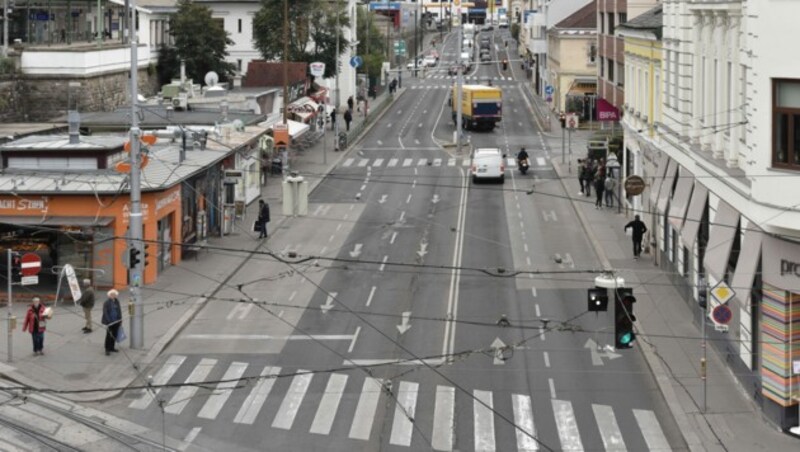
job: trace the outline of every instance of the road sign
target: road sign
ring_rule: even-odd
[[[551,85],[547,85],[545,89],[545,93],[548,95],[552,95],[554,92],[554,87]]]
[[[362,66],[363,62],[362,58],[359,56],[354,56],[350,59],[350,63],[351,67],[356,68]]]
[[[735,296],[735,291],[727,285],[724,281],[721,281],[710,290],[711,294],[717,302],[723,305],[727,303],[731,299]]]
[[[81,298],[82,294],[74,269],[71,264],[65,264],[63,270],[65,275],[66,275],[71,294],[73,298],[73,301],[77,302]]]
[[[625,191],[628,196],[635,196],[640,194],[644,191],[645,185],[645,181],[641,176],[635,175],[631,175],[625,179],[624,186]]]
[[[394,43],[394,48],[395,54],[399,56],[403,56],[406,55],[406,42],[403,40],[396,40]]]
[[[38,275],[34,275],[32,276],[23,276],[20,281],[21,286],[34,285],[38,284],[39,280],[38,279]]]
[[[321,62],[313,62],[309,64],[309,66],[311,75],[315,77],[320,77],[324,75],[325,69],[325,63]]]
[[[547,95],[546,97],[546,101],[548,102],[552,102],[553,100],[552,96],[551,95]]]
[[[36,254],[32,253],[27,253],[22,256],[21,261],[21,272],[22,276],[32,276],[36,275],[40,272],[41,268],[41,261],[40,257]]]
[[[731,321],[732,317],[732,312],[730,308],[726,305],[721,304],[715,307],[712,311],[712,316],[714,321],[719,324],[723,325],[727,325]]]
[[[567,128],[571,129],[575,129],[577,128],[579,124],[579,120],[577,115],[573,113],[569,113],[566,118],[566,122]]]

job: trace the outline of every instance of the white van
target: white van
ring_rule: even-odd
[[[504,176],[505,170],[504,157],[499,148],[478,148],[473,153],[472,157],[471,170],[472,180],[474,184],[483,179],[498,179],[500,183],[504,183]]]

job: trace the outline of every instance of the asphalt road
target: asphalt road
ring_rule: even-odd
[[[487,450],[679,450],[686,449],[644,362],[637,350],[596,350],[610,342],[611,314],[586,314],[586,292],[600,266],[549,162],[552,141],[538,131],[517,78],[522,76],[515,56],[505,54],[506,31],[496,31],[493,63],[478,65],[468,77],[489,78],[504,90],[504,120],[496,130],[467,136],[473,147],[498,147],[511,159],[521,145],[528,147],[533,166],[523,177],[510,160],[505,184],[472,184],[468,177],[468,155],[439,145],[452,141],[454,129],[446,102],[452,81],[445,72],[455,57],[456,36],[447,37],[440,65],[419,78],[403,77],[405,93],[312,195],[309,216],[292,220],[282,230],[274,231],[268,245],[296,265],[265,257],[255,259],[192,321],[149,372],[157,383],[177,383],[154,394],[133,394],[104,404],[103,409],[184,441],[188,450]],[[512,60],[508,71],[499,69],[502,58]],[[491,347],[510,345],[499,354]],[[497,325],[505,315],[509,326]]]

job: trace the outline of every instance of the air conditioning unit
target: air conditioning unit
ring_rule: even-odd
[[[172,98],[172,106],[177,110],[186,110],[188,105],[188,97],[186,93],[181,93],[176,97]]]
[[[229,178],[242,178],[244,174],[242,170],[225,170],[224,173],[224,177]]]

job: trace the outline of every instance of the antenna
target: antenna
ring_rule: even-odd
[[[210,87],[216,86],[219,81],[219,77],[218,74],[214,71],[210,71],[205,74],[204,79],[205,83]]]

